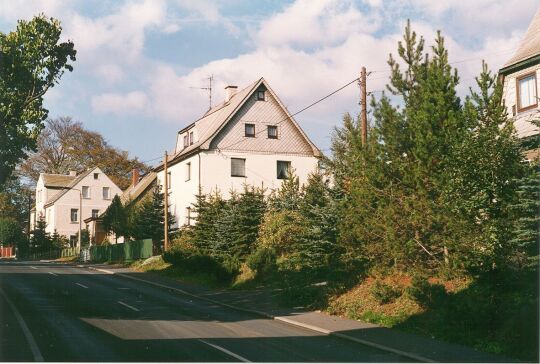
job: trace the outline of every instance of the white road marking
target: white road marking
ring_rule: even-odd
[[[48,272],[48,274],[50,274],[54,276],[57,276],[57,274],[52,272]]]
[[[74,283],[77,285],[83,288],[86,288],[87,290],[88,287],[80,283]]]
[[[117,303],[118,303],[133,310],[134,311],[135,311],[139,312],[140,310],[132,306],[121,301],[117,301]]]
[[[38,269],[34,266],[30,266],[30,268],[34,269]]]
[[[201,339],[197,340],[212,347],[229,355],[243,362],[251,362],[251,361],[245,358],[226,349],[222,347],[211,343]]]
[[[26,324],[23,318],[13,303],[7,296],[0,287],[0,294],[2,294],[13,312],[15,317],[18,322],[29,345],[33,355],[34,361],[43,363],[44,359],[30,330]]]

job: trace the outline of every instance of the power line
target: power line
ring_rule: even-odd
[[[283,122],[288,120],[312,107],[332,96],[337,93],[354,83],[360,80],[356,78],[351,81],[321,98],[300,110],[281,120],[275,124],[273,124],[277,126]],[[241,140],[223,147],[221,148],[226,149],[236,145],[244,141],[242,138]],[[254,134],[255,136],[265,131],[264,129]]]

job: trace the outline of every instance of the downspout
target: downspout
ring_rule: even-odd
[[[202,192],[201,191],[201,185],[202,187],[201,180],[201,152],[199,152],[198,155],[199,162],[198,179],[198,193]]]

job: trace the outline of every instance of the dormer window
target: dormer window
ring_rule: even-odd
[[[261,90],[259,91],[257,91],[257,100],[260,101],[265,101],[265,91]]]
[[[188,146],[189,146],[189,136],[186,134],[183,139],[184,148]]]
[[[189,143],[191,146],[194,142],[194,136],[193,132],[190,132],[189,135]]]
[[[255,124],[245,124],[245,136],[248,137],[255,137]]]

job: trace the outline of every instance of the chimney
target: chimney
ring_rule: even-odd
[[[228,102],[237,91],[238,87],[239,86],[234,86],[230,85],[226,87],[225,88],[225,102]]]
[[[69,172],[69,176],[75,177],[77,176],[77,172],[75,171],[70,170]]]
[[[139,170],[137,169],[133,169],[132,172],[132,185],[134,186],[138,183],[139,179]]]

